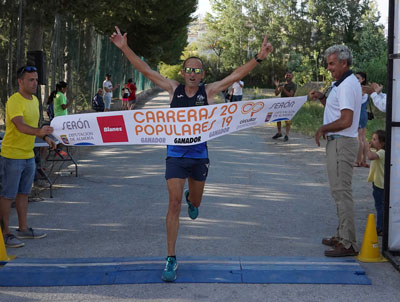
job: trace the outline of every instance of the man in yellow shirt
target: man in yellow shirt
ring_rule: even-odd
[[[28,238],[33,239],[46,237],[46,234],[29,228],[27,222],[28,196],[30,193],[36,169],[33,149],[36,136],[41,138],[49,144],[52,149],[56,149],[56,143],[47,135],[53,133],[53,128],[49,126],[44,126],[38,129],[39,115],[39,105],[38,100],[34,94],[37,90],[38,78],[36,67],[30,66],[25,66],[20,68],[17,72],[19,91],[11,96],[6,104],[6,129],[4,138],[1,147],[1,157],[2,189],[0,195],[0,219],[3,228],[2,232],[6,247],[21,247],[25,244],[19,240]],[[9,219],[11,208],[11,203],[14,198],[16,201],[16,207],[18,215],[19,227],[16,231],[16,236],[11,233],[9,229]]]

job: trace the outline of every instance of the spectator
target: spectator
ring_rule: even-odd
[[[68,109],[71,105],[73,100],[71,99],[67,103],[67,99],[65,94],[67,90],[68,86],[67,82],[61,81],[57,84],[56,89],[57,91],[55,100],[54,101],[54,115],[55,117],[59,116],[63,116],[68,114]]]
[[[57,89],[53,91],[52,91],[49,96],[47,100],[47,109],[46,111],[50,121],[51,122],[54,117],[54,100],[56,97],[57,91],[58,93]],[[56,88],[58,85],[57,83]]]
[[[369,98],[367,93],[363,93],[362,98],[362,102],[360,114],[360,119],[359,123],[358,134],[359,148],[356,161],[354,164],[355,167],[364,167],[369,168],[369,164],[366,161],[367,158],[365,145],[367,144],[365,134],[366,136],[366,128],[368,120],[367,106],[368,104]],[[362,86],[365,86],[367,83],[367,77],[366,73],[362,72],[357,72],[355,75]]]
[[[125,83],[124,88],[121,89],[122,101],[121,111],[122,110],[127,110],[129,109],[129,105],[130,89],[126,87],[128,86]]]
[[[318,91],[312,90],[310,93],[310,99],[319,99],[325,108],[324,115],[323,126],[319,128],[315,135],[315,139],[318,146],[320,146],[320,136],[327,137],[326,149],[328,177],[332,196],[336,202],[337,212],[339,222],[335,235],[331,237],[322,239],[322,243],[333,248],[325,251],[325,256],[330,257],[337,257],[354,256],[358,254],[358,249],[356,241],[356,236],[354,210],[354,203],[352,195],[352,184],[353,164],[357,156],[358,144],[357,138],[362,96],[361,85],[350,69],[352,62],[352,55],[349,49],[343,45],[335,45],[328,48],[325,52],[325,56],[327,63],[327,69],[331,72],[332,76],[335,80],[328,96]]]
[[[99,88],[96,95],[93,97],[92,102],[92,109],[96,111],[97,112],[104,112],[104,107],[103,94],[103,90],[100,88]]]
[[[224,98],[224,102],[226,103],[229,103],[231,100],[231,96],[232,98],[230,91],[229,93],[229,88],[228,88],[224,90],[223,89],[222,94]]]
[[[118,85],[113,86],[111,80],[112,75],[107,73],[106,76],[106,78],[103,83],[104,99],[105,107],[105,111],[110,111],[112,96],[113,98],[113,91],[120,86]]]
[[[386,112],[386,101],[387,97],[385,93],[382,92],[382,90],[383,86],[376,83],[373,83],[369,86],[363,86],[362,88],[364,93],[365,93],[369,94],[374,104],[380,111],[385,112]]]
[[[15,248],[24,246],[24,243],[19,239],[36,239],[46,237],[46,234],[35,229],[30,228],[27,223],[28,197],[30,193],[36,169],[33,149],[36,135],[46,141],[52,149],[56,149],[56,144],[48,135],[53,132],[53,128],[49,126],[44,126],[41,128],[37,128],[39,121],[39,102],[35,95],[38,83],[38,76],[36,67],[29,66],[25,66],[18,69],[17,75],[19,90],[10,97],[6,104],[6,129],[4,138],[2,142],[1,154],[2,180],[2,187],[0,201],[0,218],[3,228],[2,227],[4,242],[6,247]],[[16,208],[18,215],[18,223],[19,227],[16,231],[16,235],[11,233],[9,227],[9,219],[11,208],[11,203],[15,198],[16,204]]]
[[[280,94],[281,97],[293,97],[295,94],[297,87],[297,86],[293,81],[292,83],[293,73],[288,71],[285,75],[286,82],[284,84],[280,84],[279,81],[275,80],[274,82],[275,86],[275,94],[276,96]],[[286,129],[285,127],[285,132],[284,141],[288,141],[289,137],[288,137],[290,130],[291,125],[291,121],[285,121]],[[278,132],[271,138],[276,139],[282,137],[281,126],[281,121],[277,122],[277,130]]]
[[[381,130],[377,130],[373,134],[371,142],[367,145],[365,147],[368,158],[371,160],[371,165],[368,178],[368,182],[372,182],[373,190],[373,195],[375,202],[375,207],[377,215],[377,219],[376,228],[378,236],[382,236],[383,232],[384,203],[384,180],[385,158],[385,131]],[[370,149],[373,147],[374,151]]]
[[[240,80],[241,81],[235,81],[237,82],[233,83],[231,93],[231,102],[236,102],[241,101],[243,96],[243,92],[244,82]]]
[[[135,108],[136,102],[136,89],[137,91],[136,82],[135,84],[131,78],[127,80],[127,87],[130,91],[129,102],[129,110],[133,110]]]

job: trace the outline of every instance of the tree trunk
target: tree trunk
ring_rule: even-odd
[[[16,67],[17,69],[24,65],[25,65],[25,38],[25,34],[23,18],[23,8],[26,4],[25,5],[25,0],[20,0],[19,6],[18,21],[17,44],[17,56]]]

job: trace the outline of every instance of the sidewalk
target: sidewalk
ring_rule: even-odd
[[[192,222],[187,216],[185,204],[182,208],[180,230],[177,246],[177,256],[223,256],[269,256],[290,257],[294,256],[323,257],[324,248],[320,238],[333,234],[337,225],[336,208],[330,195],[326,172],[324,148],[316,146],[313,138],[292,133],[288,142],[271,140],[276,128],[266,125],[241,131],[212,140],[208,144],[211,163],[199,218]],[[135,145],[107,147],[78,147],[76,154],[79,160],[79,177],[62,177],[57,181],[53,200],[44,192],[42,201],[29,204],[29,221],[31,226],[48,232],[47,239],[26,241],[24,248],[6,250],[9,254],[26,258],[166,257],[165,219],[168,203],[168,195],[164,177],[166,146]],[[0,301],[219,301],[399,301],[400,275],[389,263],[363,264],[361,264],[373,284],[369,286],[260,284],[163,284],[36,288],[0,288]],[[357,239],[361,245],[368,213],[374,213],[371,185],[366,182],[368,169],[359,168],[354,170],[354,196],[356,204]],[[168,107],[168,94],[159,93],[142,108]],[[16,212],[12,211],[11,228],[16,228]]]

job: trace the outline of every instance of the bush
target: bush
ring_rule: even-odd
[[[319,101],[307,101],[300,109],[295,116],[292,121],[292,129],[304,134],[308,135],[313,136],[318,128],[322,126],[323,120],[323,116],[324,108]]]

